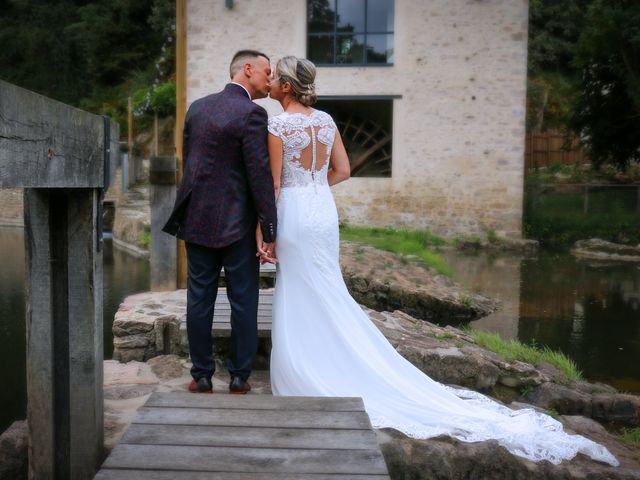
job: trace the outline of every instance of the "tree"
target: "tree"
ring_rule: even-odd
[[[577,43],[585,22],[585,6],[594,0],[531,0],[529,12],[528,85],[528,93],[527,130],[535,132],[550,130],[565,130],[571,115],[573,103],[579,92],[579,71],[572,63],[575,53]]]
[[[582,93],[577,99],[571,125],[581,136],[589,151],[590,156],[596,167],[609,162],[624,171],[632,162],[640,162],[640,3],[635,0],[595,0],[588,9],[584,30],[581,34],[574,63],[582,72],[581,87]]]
[[[175,18],[175,2],[170,0],[0,0],[0,78],[70,104],[98,113],[107,113],[116,117],[125,115],[127,94],[144,86],[150,87],[155,79],[169,80],[174,70],[173,33]]]
[[[78,9],[87,2],[70,0],[61,0],[57,2],[38,0],[15,0],[2,2],[0,20],[0,76],[5,80],[71,104],[88,92],[88,84],[84,75],[84,62],[76,44],[64,35],[64,26],[75,17]]]

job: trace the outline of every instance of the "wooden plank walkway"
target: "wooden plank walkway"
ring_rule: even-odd
[[[212,331],[214,337],[229,337],[231,329],[230,321],[231,311],[231,307],[226,292],[226,288],[219,288],[214,311],[214,315]],[[272,318],[273,288],[266,290],[260,290],[259,294],[258,315],[257,319],[258,325],[258,333],[259,337],[270,337]],[[185,316],[184,328],[186,331],[186,318]]]
[[[170,480],[275,480],[381,480],[390,478],[361,398],[299,397],[277,397],[266,395],[250,395],[244,396],[191,394],[187,392],[153,393],[96,475],[95,480]]]

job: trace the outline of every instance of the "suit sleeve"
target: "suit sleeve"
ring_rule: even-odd
[[[242,154],[253,199],[255,208],[257,212],[264,240],[269,243],[275,241],[277,232],[277,217],[273,179],[269,164],[267,145],[267,133],[268,119],[266,111],[260,107],[252,110],[246,118],[242,141]]]

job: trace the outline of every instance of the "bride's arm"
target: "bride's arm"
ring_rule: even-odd
[[[274,183],[275,196],[277,201],[280,191],[280,185],[283,157],[283,146],[281,138],[269,133],[268,138],[268,149],[270,165]]]
[[[350,178],[350,166],[349,159],[340,134],[336,128],[336,133],[334,143],[332,147],[330,158],[330,169],[327,176],[329,185],[334,185]]]

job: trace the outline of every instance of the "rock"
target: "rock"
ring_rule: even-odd
[[[566,375],[553,365],[546,362],[543,362],[537,366],[537,370],[549,381],[559,382],[566,380]]]
[[[468,443],[444,436],[423,440],[411,439],[392,429],[376,430],[378,440],[392,479],[433,480],[467,479],[516,480],[544,479],[549,480],[585,479],[634,480],[640,479],[640,466],[638,459],[629,454],[615,455],[622,464],[618,467],[613,467],[592,460],[588,457],[580,454],[570,461],[565,461],[558,465],[554,465],[549,462],[534,462],[512,455],[495,441]],[[613,437],[605,433],[606,446],[610,451],[619,453],[625,448]]]
[[[104,400],[121,400],[141,397],[148,395],[154,391],[155,387],[154,385],[136,385],[132,386],[128,385],[115,385],[111,386],[104,387]]]
[[[594,394],[592,397],[593,418],[605,422],[610,422],[630,426],[640,426],[640,397],[626,394]]]
[[[577,391],[561,385],[550,382],[545,382],[531,392],[524,395],[523,400],[528,403],[547,409],[552,409],[561,414],[570,415],[582,415],[591,417],[592,413],[592,400],[590,395]]]
[[[375,312],[365,308],[366,312],[398,352],[418,368],[435,380],[443,383],[460,385],[471,389],[486,390],[492,387],[498,379],[500,370],[491,360],[482,355],[482,351],[469,341],[468,337],[454,329],[447,330],[427,322],[416,319],[400,311],[391,312]]]
[[[570,388],[586,393],[590,394],[605,393],[614,394],[618,393],[614,387],[598,382],[592,383],[585,381],[578,381],[570,383]]]
[[[127,311],[120,308],[115,316],[115,319],[112,326],[112,330],[115,337],[122,337],[147,333],[153,331],[155,319],[139,314],[133,315],[123,315]]]
[[[182,376],[184,372],[182,361],[177,355],[162,355],[151,359],[147,362],[154,374],[160,379],[164,380]]]
[[[28,476],[28,425],[26,420],[13,422],[11,426],[0,435],[0,480],[26,480]]]
[[[124,364],[114,360],[106,360],[104,363],[104,387],[114,385],[147,385],[159,383],[157,378],[152,372],[150,367],[144,363],[133,361]]]
[[[630,262],[640,262],[640,246],[631,246],[614,243],[599,239],[591,239],[587,240],[582,240],[575,242],[571,249],[571,253],[577,257],[600,260],[608,260]]]
[[[469,320],[487,315],[497,308],[498,302],[481,295],[468,292],[449,278],[437,274],[421,261],[381,250],[365,245],[348,242],[341,242],[341,267],[345,282],[353,297],[360,303],[372,309],[383,311],[400,310],[420,319],[429,320],[445,318],[452,319]]]
[[[608,433],[604,427],[594,420],[583,416],[561,415],[560,420],[566,429],[568,429],[578,434],[590,437],[597,435],[599,436],[608,435]]]
[[[122,349],[124,348],[129,349],[133,349],[147,347],[150,343],[148,335],[142,334],[135,334],[137,335],[119,336],[115,336],[113,342],[115,348]]]
[[[147,348],[124,348],[122,349],[114,348],[113,355],[113,359],[118,361],[122,363],[127,363],[133,361],[143,361],[146,357]]]
[[[546,379],[533,365],[518,361],[513,361],[513,362],[506,364],[500,373],[499,382],[506,386],[514,388],[519,388],[539,385]]]

